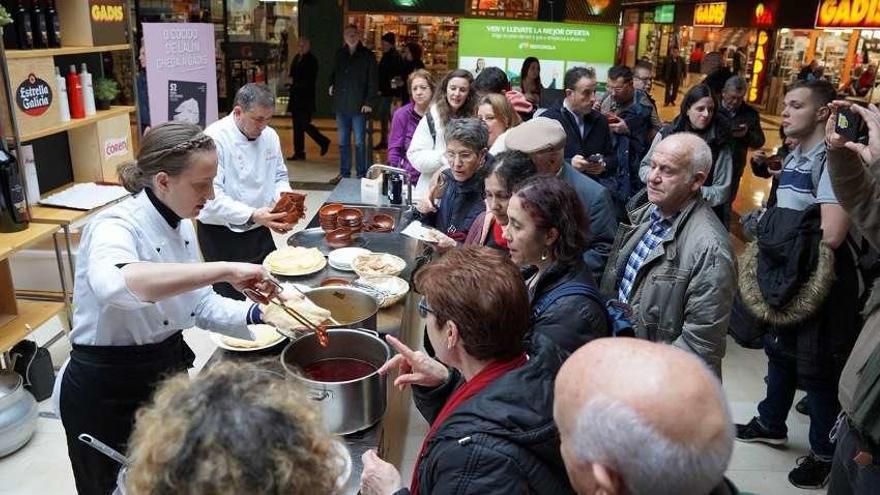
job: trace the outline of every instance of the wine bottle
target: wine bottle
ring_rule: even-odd
[[[49,48],[46,20],[40,5],[40,0],[33,0],[31,8],[31,20],[33,43],[35,48]]]
[[[60,20],[56,9],[54,0],[48,0],[44,11],[45,15],[48,37],[49,47],[54,48],[61,48],[61,31]]]
[[[13,15],[13,20],[16,31],[18,49],[26,50],[33,48],[33,36],[31,24],[31,18],[24,4],[24,0],[20,0],[18,3]]]

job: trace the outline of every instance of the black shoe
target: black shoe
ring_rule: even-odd
[[[292,161],[306,160],[306,157],[304,153],[302,154],[295,154],[287,158],[287,160]]]
[[[331,143],[329,139],[328,140],[321,144],[320,147],[320,156],[325,156],[328,151]]]
[[[809,407],[806,396],[801,399],[801,400],[797,402],[795,406],[795,410],[799,413],[804,415],[809,416]]]
[[[334,185],[339,183],[341,181],[342,177],[341,175],[338,175],[333,178],[329,180],[329,183]]]
[[[747,424],[736,424],[736,440],[749,443],[758,442],[773,445],[781,445],[787,442],[787,435],[773,432],[766,429],[760,424],[757,417],[753,417],[751,421]]]
[[[798,466],[789,473],[788,478],[791,484],[799,488],[806,489],[818,489],[822,488],[828,483],[833,462],[820,460],[812,452],[807,456],[800,457],[797,462]]]

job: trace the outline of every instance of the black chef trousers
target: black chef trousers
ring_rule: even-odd
[[[224,226],[214,225],[197,222],[197,234],[203,257],[206,262],[227,261],[261,264],[267,255],[276,249],[271,232],[267,227],[261,226],[245,232],[235,232]],[[245,296],[230,284],[222,282],[213,285],[214,290],[222,296],[233,299],[244,300]]]
[[[121,453],[126,454],[128,440],[133,428],[136,410],[149,401],[156,386],[162,379],[192,366],[194,355],[182,338],[182,332],[178,332],[159,343],[128,346],[83,346],[74,344],[70,359],[62,379],[60,394],[60,410],[78,495],[106,495],[114,491],[120,465],[77,439],[80,434],[87,433]]]

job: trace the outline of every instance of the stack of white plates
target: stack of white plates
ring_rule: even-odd
[[[356,247],[347,247],[334,250],[329,253],[328,260],[330,266],[338,270],[345,271],[354,271],[352,264],[353,260],[358,256],[371,253],[371,251],[367,249]]]

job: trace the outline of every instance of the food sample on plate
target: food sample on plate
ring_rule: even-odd
[[[298,246],[287,246],[274,251],[267,256],[264,262],[265,266],[271,272],[283,275],[288,274],[302,274],[309,273],[321,268],[326,264],[326,260],[320,250],[316,248],[306,248]]]
[[[306,195],[293,192],[282,192],[280,198],[271,211],[271,213],[276,213],[285,212],[288,214],[281,220],[285,223],[293,224],[303,218],[305,209],[304,204]]]
[[[435,229],[426,228],[423,234],[424,241],[430,242],[437,243],[441,241],[446,236],[441,232]]]
[[[253,349],[266,347],[284,338],[283,335],[279,334],[273,326],[264,324],[248,325],[255,338],[253,341],[226,336],[222,336],[221,340],[224,345],[234,348],[245,349]]]
[[[361,255],[355,258],[352,263],[352,266],[359,275],[398,275],[406,266],[406,262],[399,257],[385,253],[372,253],[374,254]]]

